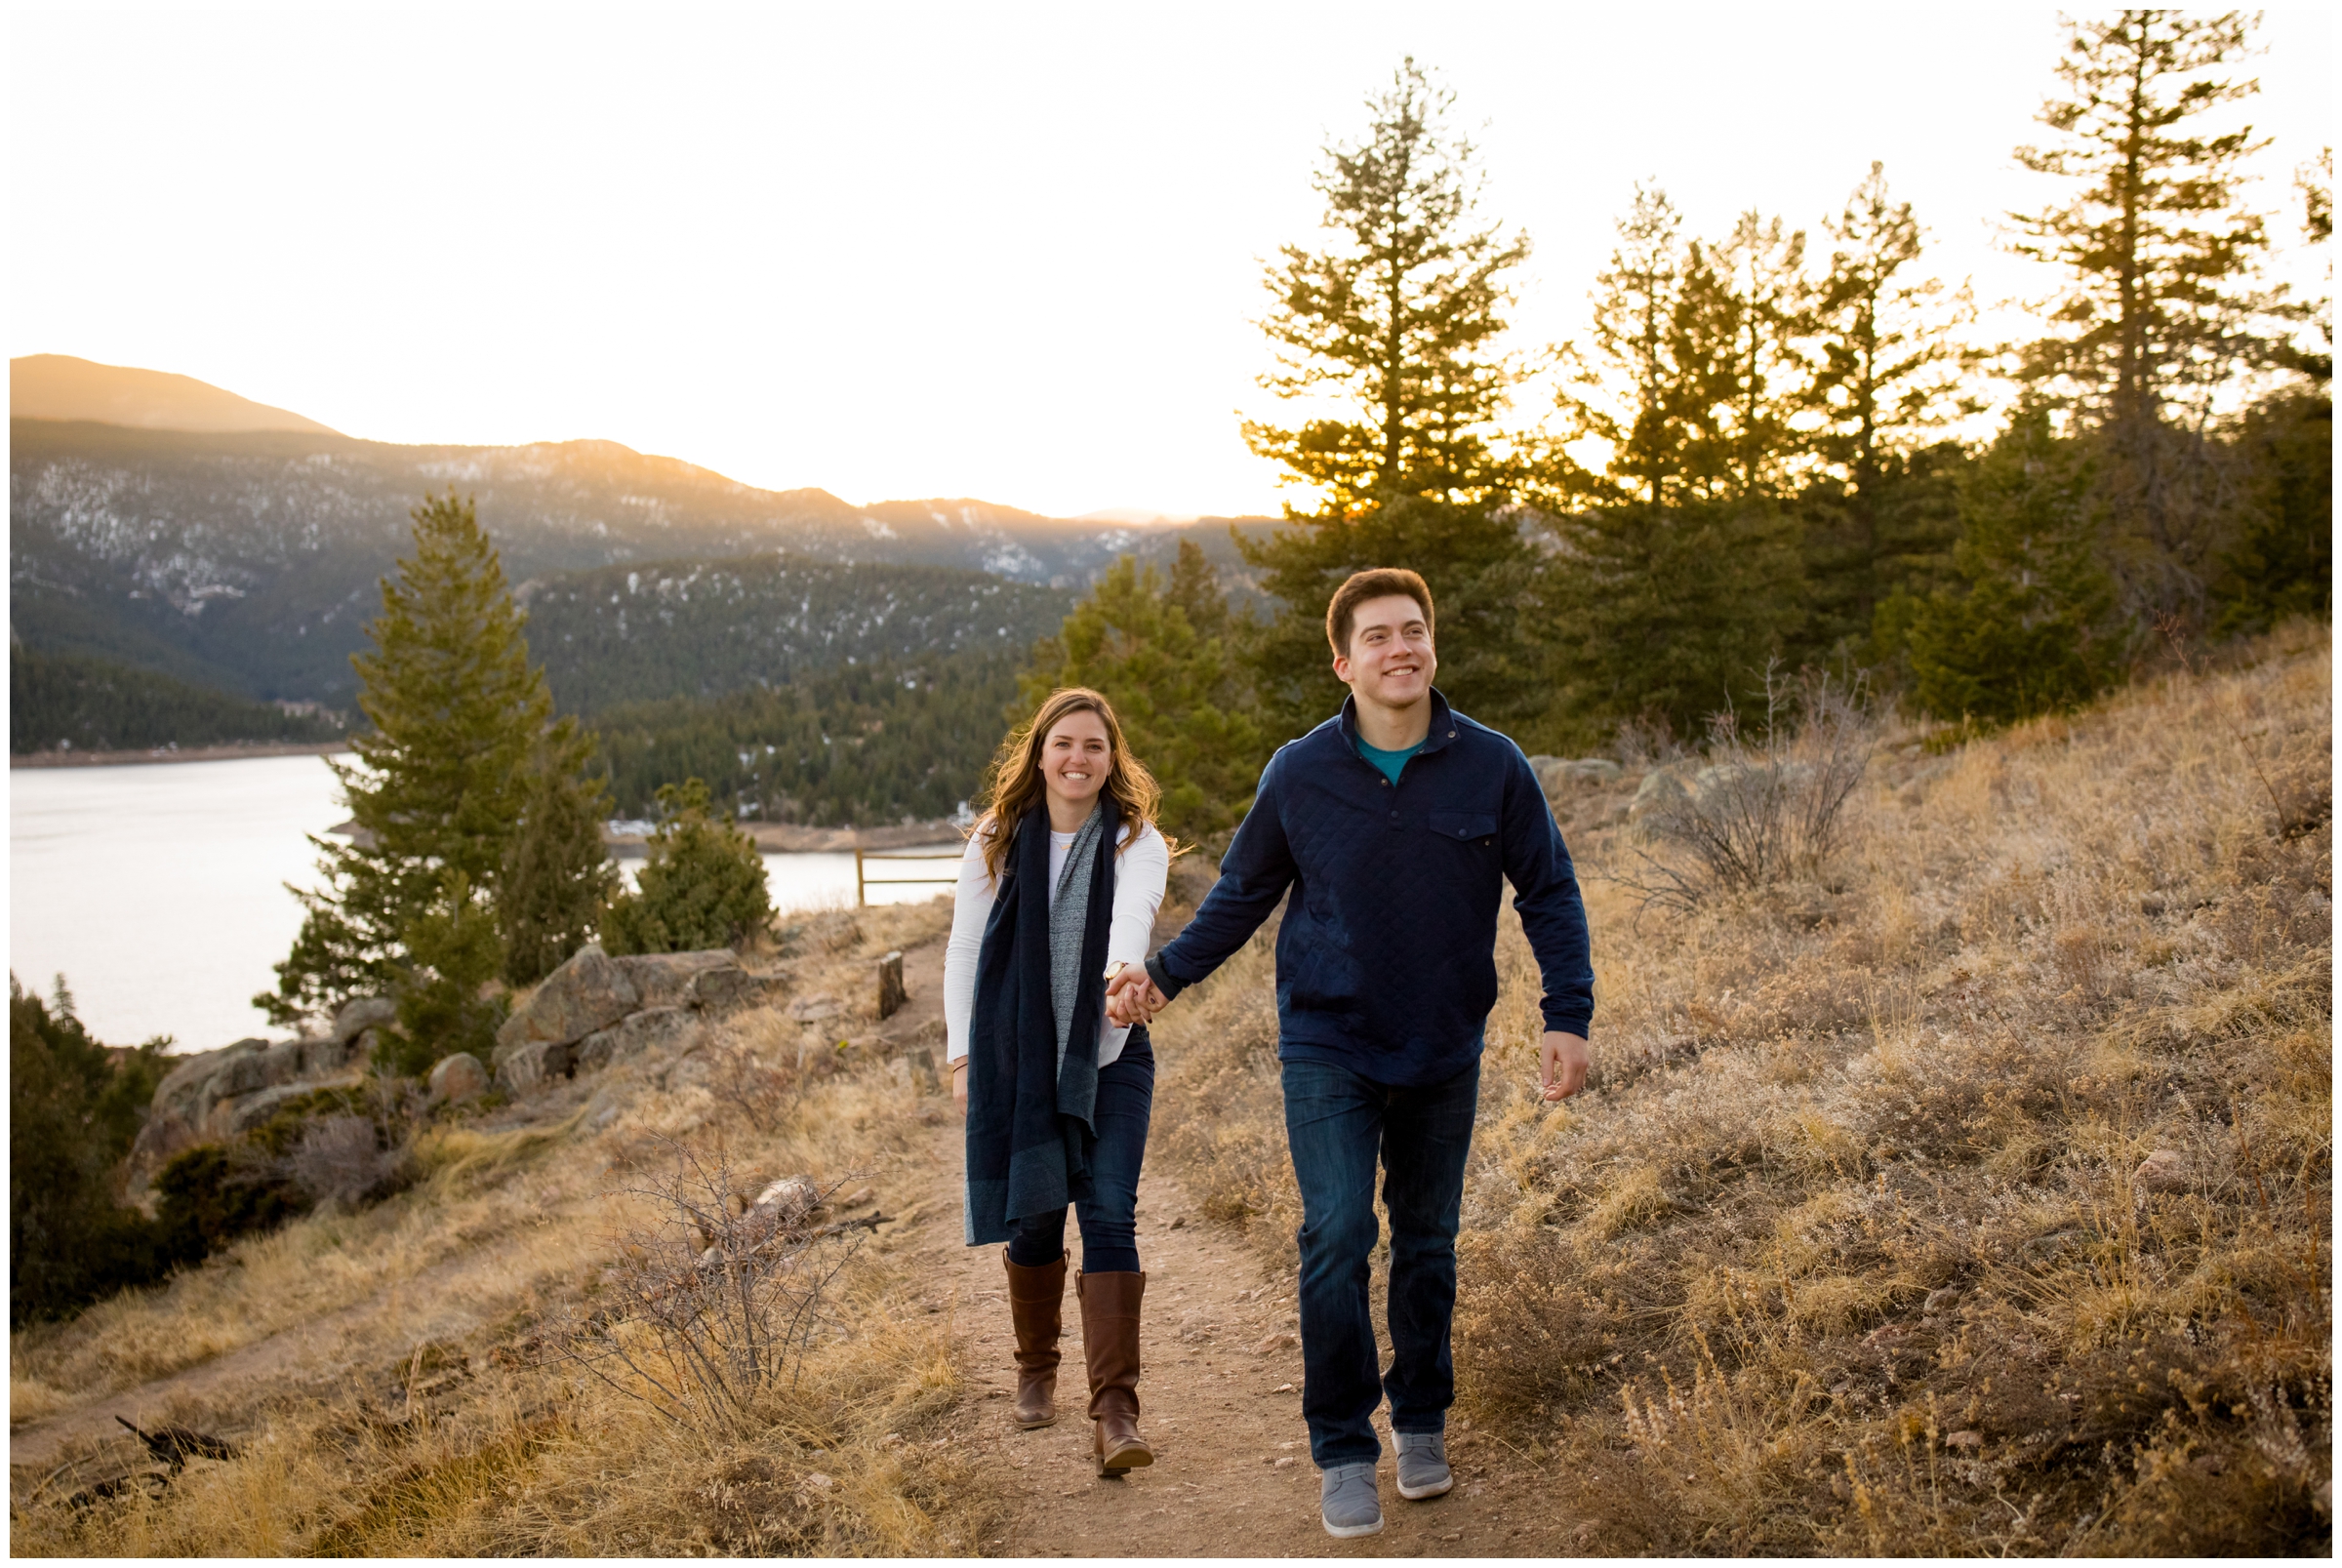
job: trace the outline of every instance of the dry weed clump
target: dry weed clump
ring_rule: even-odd
[[[1591,1092],[1563,1108],[1534,1099],[1537,970],[1515,925],[1506,921],[1465,1226],[1456,1350],[1464,1407],[1524,1453],[1568,1474],[1586,1552],[2323,1552],[2331,1539],[2331,634],[2296,624],[2230,660],[1943,753],[1891,732],[1844,808],[1842,847],[1815,871],[1635,921],[1639,899],[1589,878],[1598,1004]],[[1257,1220],[1265,1245],[1289,1258],[1296,1222],[1276,1081],[1271,966],[1263,942],[1158,1022],[1164,1102],[1156,1145],[1216,1211]],[[1565,803],[1580,863],[1621,862],[1628,777],[1608,806]]]
[[[69,1507],[61,1485],[14,1499],[15,1548],[35,1554],[926,1554],[968,1549],[996,1524],[996,1505],[941,1429],[961,1386],[945,1319],[898,1312],[886,1231],[832,1272],[838,1225],[869,1220],[870,1204],[835,1195],[847,1178],[877,1183],[888,1216],[917,1211],[914,1192],[883,1188],[936,1110],[935,1096],[816,1029],[815,1070],[794,1072],[796,1025],[782,1014],[740,1017],[697,1052],[615,1097],[612,1082],[478,1121],[427,1130],[413,1146],[419,1183],[376,1210],[307,1217],[157,1291],[116,1300],[44,1337],[17,1336],[13,1390],[47,1389],[50,1411],[73,1409],[101,1390],[262,1344],[276,1328],[300,1325],[309,1371],[157,1405],[158,1415],[237,1439],[232,1459],[193,1461],[168,1484]],[[750,1409],[671,1406],[664,1413],[559,1353],[561,1328],[601,1311],[621,1342],[640,1346],[611,1307],[651,1277],[742,1285],[769,1258],[767,1306],[809,1295],[791,1255],[829,1274],[817,1309],[775,1324],[787,1348],[731,1384]],[[812,946],[794,975],[799,986],[848,993],[880,950],[934,939],[949,916],[941,905],[861,911],[851,940]],[[791,1060],[786,1105],[727,1093],[725,1054],[739,1048],[767,1065]],[[683,1215],[652,1180],[679,1137],[709,1181]],[[831,1207],[759,1216],[751,1200],[780,1175],[802,1176]],[[76,1475],[120,1467],[119,1445],[76,1455]],[[722,1322],[696,1343],[719,1355],[739,1347]]]

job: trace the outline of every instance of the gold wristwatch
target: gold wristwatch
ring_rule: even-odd
[[[1123,970],[1128,967],[1127,961],[1117,961],[1107,969],[1104,973],[1104,978],[1107,983],[1111,984]]]

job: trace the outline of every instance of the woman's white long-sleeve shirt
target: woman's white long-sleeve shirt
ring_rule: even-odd
[[[969,841],[958,871],[952,926],[946,952],[944,984],[949,1061],[955,1062],[967,1056],[980,947],[996,890],[982,856],[986,833],[981,829]],[[1153,920],[1163,897],[1169,862],[1168,846],[1154,827],[1149,824],[1119,850],[1106,965],[1143,963],[1148,950]],[[1102,1020],[1097,1062],[1101,1069],[1119,1058],[1130,1029]],[[1049,877],[1052,904],[1065,859],[1076,834],[1052,832]]]

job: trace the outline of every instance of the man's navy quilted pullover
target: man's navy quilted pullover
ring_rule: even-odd
[[[1387,1086],[1442,1082],[1472,1063],[1499,989],[1493,955],[1502,878],[1512,882],[1523,926],[1543,972],[1545,1027],[1586,1034],[1593,1010],[1589,935],[1572,864],[1534,772],[1511,739],[1457,713],[1433,691],[1431,732],[1394,785],[1356,751],[1355,704],[1275,753],[1222,864],[1220,879],[1185,931],[1148,961],[1149,974],[1167,996],[1204,978],[1240,947],[1291,891],[1276,948],[1281,1059],[1330,1062]]]

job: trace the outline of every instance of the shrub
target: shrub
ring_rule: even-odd
[[[1736,713],[1728,710],[1711,718],[1707,764],[1683,786],[1653,809],[1644,823],[1651,837],[1680,853],[1673,860],[1642,854],[1640,871],[1622,879],[1651,905],[1689,909],[1717,892],[1755,891],[1798,874],[1817,876],[1841,836],[1844,806],[1868,768],[1875,731],[1861,690],[1810,671],[1791,685],[1768,668],[1764,686],[1766,707],[1762,730],[1754,738],[1744,735]]]
[[[114,1198],[116,1169],[134,1140],[163,1070],[163,1040],[150,1041],[134,1052],[114,1053],[92,1038],[77,1019],[61,977],[52,1006],[23,991],[12,975],[10,988],[11,1057],[11,1324],[68,1313],[117,1288],[153,1281],[182,1260],[163,1231]]]
[[[762,860],[751,837],[710,815],[708,793],[703,782],[695,778],[680,785],[665,785],[658,791],[663,823],[650,838],[648,855],[634,890],[612,903],[605,925],[605,946],[615,954],[702,950],[730,945],[770,925],[773,914]]]
[[[182,1151],[164,1166],[152,1183],[158,1197],[158,1220],[174,1251],[195,1261],[248,1233],[269,1228],[304,1211],[308,1206],[298,1188],[250,1146],[200,1145]]]

